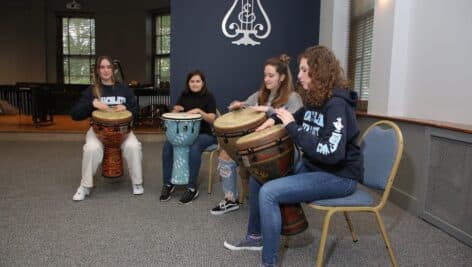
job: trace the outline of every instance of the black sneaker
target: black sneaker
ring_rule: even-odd
[[[196,189],[191,188],[187,188],[184,193],[182,197],[181,196],[180,201],[182,204],[186,204],[189,203],[193,200],[197,198],[199,194],[199,191]]]
[[[209,212],[214,215],[220,215],[233,211],[238,210],[240,204],[237,199],[235,202],[225,199],[221,201],[220,202],[215,208],[214,208]]]
[[[169,184],[164,184],[161,191],[160,201],[167,201],[171,198],[171,194],[175,189],[175,185]]]

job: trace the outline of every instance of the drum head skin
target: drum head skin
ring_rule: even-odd
[[[131,120],[132,116],[131,112],[127,110],[123,111],[115,111],[112,109],[108,109],[110,110],[96,110],[92,112],[92,116],[95,120],[108,121],[114,121]]]
[[[287,133],[284,126],[280,124],[277,124],[258,132],[254,132],[244,136],[240,138],[236,141],[236,145],[239,150],[244,150],[253,147],[257,147],[269,143],[273,142],[273,141],[283,137],[287,137]]]
[[[191,114],[183,112],[172,112],[170,113],[165,113],[162,115],[162,119],[165,120],[201,120],[202,118],[203,117],[199,114]]]
[[[216,119],[214,123],[215,132],[217,133],[219,132],[224,133],[236,131],[242,129],[246,129],[256,127],[263,123],[266,119],[266,116],[264,112],[255,111],[255,110],[249,108],[247,109],[242,109],[233,111],[225,114]]]

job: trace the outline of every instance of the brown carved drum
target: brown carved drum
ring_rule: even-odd
[[[291,172],[294,164],[293,160],[294,156],[294,145],[292,140],[288,135],[283,125],[275,125],[261,131],[252,133],[239,138],[236,142],[236,146],[242,163],[259,183],[263,184],[271,180],[286,176]],[[294,235],[303,231],[309,226],[301,206],[298,202],[297,204],[281,204],[280,207],[282,218],[282,226],[281,235]]]
[[[264,112],[259,112],[249,108],[247,109],[241,109],[229,112],[217,118],[214,122],[214,130],[219,144],[229,155],[232,159],[240,163],[235,143],[237,139],[252,132],[266,120],[267,118]]]
[[[92,127],[99,140],[103,143],[104,149],[104,154],[102,164],[102,176],[109,178],[117,178],[123,175],[123,165],[121,151],[121,144],[128,136],[131,129],[130,124],[132,120],[132,113],[128,111],[122,111],[118,112],[110,110],[105,111],[101,110],[97,110],[92,113]]]

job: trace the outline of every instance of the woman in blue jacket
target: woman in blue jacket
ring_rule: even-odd
[[[343,197],[353,193],[356,188],[357,181],[363,177],[362,157],[359,146],[355,143],[360,131],[356,120],[355,107],[357,100],[357,94],[348,88],[348,81],[344,78],[343,71],[334,54],[324,46],[314,46],[306,49],[299,57],[299,69],[298,78],[301,88],[299,92],[305,105],[293,115],[285,109],[276,109],[272,117],[275,122],[282,122],[293,141],[301,150],[303,155],[296,166],[295,174],[270,181],[262,185],[250,177],[250,211],[247,234],[241,241],[231,242],[225,241],[224,246],[231,250],[262,250],[262,266],[276,266],[280,242],[281,220],[280,204],[292,204],[322,199]]]

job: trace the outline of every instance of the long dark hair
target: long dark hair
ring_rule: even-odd
[[[337,88],[344,89],[349,89],[349,82],[345,77],[344,72],[333,52],[324,46],[314,46],[306,49],[299,57],[299,63],[302,58],[305,58],[309,67],[309,75],[311,79],[311,83],[308,90],[300,89],[298,90],[305,106],[310,106],[321,107],[332,95],[333,89]]]
[[[208,89],[205,76],[203,72],[197,69],[188,73],[187,76],[186,80],[185,89],[183,93],[185,95],[192,93],[192,92],[189,86],[189,82],[193,76],[199,76],[201,79],[203,83],[203,85],[201,90],[199,93],[200,95],[204,95],[207,93]]]
[[[283,54],[278,57],[272,57],[266,61],[264,67],[269,65],[274,67],[279,75],[284,75],[285,77],[281,83],[270,105],[271,106],[277,108],[282,106],[287,103],[290,95],[292,91],[294,91],[292,75],[290,70],[289,63],[290,58],[287,54]],[[264,82],[263,82],[259,90],[258,99],[258,105],[266,105],[270,95],[271,91],[267,89]]]
[[[101,89],[103,85],[103,84],[100,77],[100,65],[103,60],[108,60],[112,67],[112,74],[113,74],[111,78],[113,83],[117,82],[116,81],[114,76],[115,70],[115,66],[114,66],[112,58],[108,56],[101,56],[96,59],[96,60],[94,69],[92,77],[92,91],[94,95],[97,99],[101,97]]]

